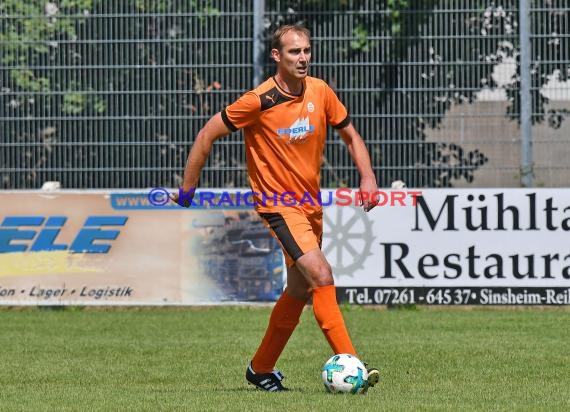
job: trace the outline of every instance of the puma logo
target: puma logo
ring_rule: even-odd
[[[274,105],[275,103],[274,96],[273,94],[271,95],[265,95],[265,97],[266,99],[271,101]]]

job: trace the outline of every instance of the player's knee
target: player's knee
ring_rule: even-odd
[[[316,252],[311,251],[297,260],[297,266],[310,287],[317,287],[333,285],[334,281],[331,267],[327,260],[323,256],[319,256],[320,251]]]
[[[332,273],[332,269],[328,262],[324,262],[324,263],[315,268],[312,276],[315,287],[321,287],[325,286],[334,285],[334,279]]]

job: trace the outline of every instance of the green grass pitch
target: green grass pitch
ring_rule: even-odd
[[[335,395],[326,393],[320,379],[320,368],[331,353],[308,307],[278,365],[286,377],[284,384],[292,390],[285,393],[264,393],[247,385],[244,378],[245,368],[263,334],[271,307],[222,306],[201,308],[68,308],[61,310],[34,308],[0,310],[0,411],[393,411],[570,411],[570,310],[566,308],[497,309],[421,308],[414,310],[376,310],[353,306],[342,306],[348,327],[361,358],[380,369],[384,379],[366,395]]]

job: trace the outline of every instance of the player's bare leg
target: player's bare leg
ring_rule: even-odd
[[[287,283],[286,290],[289,294],[297,299],[306,301],[310,298],[312,286],[305,278],[305,277],[296,264],[287,269]]]
[[[311,289],[312,288],[334,285],[334,279],[332,273],[332,269],[321,250],[316,248],[306,253],[298,259],[294,265],[302,275],[304,279]]]

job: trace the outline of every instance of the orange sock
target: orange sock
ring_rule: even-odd
[[[251,366],[256,373],[268,373],[273,370],[277,361],[299,321],[301,314],[306,302],[297,299],[289,295],[286,289],[276,303],[272,311],[267,329],[259,347],[251,362]]]
[[[353,346],[350,338],[341,312],[336,299],[336,289],[333,284],[328,286],[314,288],[312,295],[314,315],[330,346],[335,354],[344,353],[352,354],[356,356],[356,352]]]

